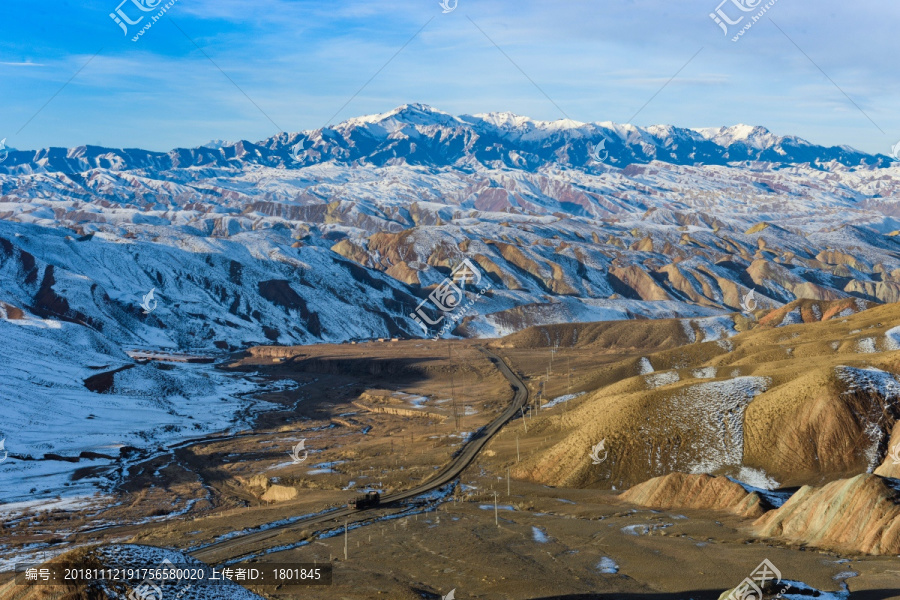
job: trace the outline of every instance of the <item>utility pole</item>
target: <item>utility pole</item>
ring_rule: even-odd
[[[495,490],[495,492],[493,492],[494,496],[495,510],[495,523],[499,529],[498,507],[497,500],[498,494]]]
[[[517,464],[520,460],[519,445],[519,437],[517,433],[516,437],[516,441],[517,459]]]
[[[507,467],[507,482],[508,494],[507,492],[508,498],[511,494],[510,493],[510,469],[511,468]]]
[[[344,545],[344,557],[345,561],[348,560],[348,529],[347,520],[345,519],[344,530],[345,528]]]
[[[460,429],[460,416],[455,395],[454,373],[453,366],[451,341],[448,337],[448,356],[450,363],[451,400],[452,407],[454,415],[455,429],[458,433]]]

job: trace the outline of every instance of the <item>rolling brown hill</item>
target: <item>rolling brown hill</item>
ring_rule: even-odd
[[[849,479],[834,481],[820,488],[805,486],[798,491],[780,508],[770,511],[755,521],[753,529],[760,536],[784,539],[817,547],[869,554],[895,555],[900,553],[900,486],[892,487],[888,482],[900,483],[873,475],[861,474]]]
[[[672,473],[665,476],[653,479],[633,487],[621,494],[619,498],[633,504],[654,508],[702,509],[725,510],[744,517],[761,517],[768,508],[758,493],[746,491],[742,486],[723,477],[714,477],[707,475],[689,475],[681,473]]]
[[[564,354],[566,341],[608,354],[619,348],[625,355],[621,360],[579,373],[581,381],[593,386],[566,408],[559,405],[536,414],[528,429],[535,435],[557,432],[551,446],[517,464],[515,475],[548,485],[591,486],[620,489],[673,472],[727,474],[759,486],[819,484],[872,471],[884,462],[891,433],[900,416],[900,386],[893,374],[900,371],[895,337],[891,324],[900,320],[900,306],[887,305],[856,312],[865,305],[840,300],[832,302],[800,301],[784,312],[778,325],[762,322],[733,337],[676,345],[678,329],[686,336],[687,326],[675,321],[644,321],[627,323],[635,328],[617,341],[618,325],[602,324],[532,328],[504,339],[498,344],[540,344],[557,334]],[[784,325],[784,316],[792,311],[831,316],[828,320]],[[601,464],[593,465],[588,452],[603,439],[610,456]]]

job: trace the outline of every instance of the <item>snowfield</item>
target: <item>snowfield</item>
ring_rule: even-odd
[[[744,411],[753,398],[765,391],[770,385],[769,378],[744,376],[722,381],[715,381],[693,385],[672,398],[672,418],[685,426],[692,432],[695,448],[691,455],[704,457],[690,465],[689,472],[697,474],[714,472],[722,467],[738,467],[742,464],[743,446]]]
[[[164,371],[158,363],[134,364],[127,355],[93,330],[71,323],[0,320],[0,394],[0,439],[4,439],[9,458],[0,464],[0,503],[42,503],[51,496],[91,496],[103,480],[92,477],[70,481],[73,471],[89,466],[109,467],[111,477],[123,448],[153,449],[210,433],[243,427],[246,423],[238,416],[249,408],[265,409],[268,405],[246,395],[258,387],[253,381],[225,374],[203,364],[167,364]],[[113,385],[105,394],[89,391],[84,379],[125,367],[129,368],[116,374]],[[94,453],[75,462],[44,458],[47,453],[77,460],[82,453]]]
[[[106,568],[124,568],[147,569],[166,568],[171,569],[200,568],[205,569],[208,576],[212,578],[212,571],[210,567],[186,554],[170,549],[130,544],[100,546],[96,553]],[[237,583],[221,582],[214,585],[201,585],[180,580],[169,582],[162,586],[160,581],[151,580],[150,584],[165,590],[163,597],[181,600],[262,600],[262,597],[252,593]],[[104,583],[103,590],[113,600],[126,600],[129,596],[119,587]],[[216,567],[218,574],[221,579],[221,568]]]

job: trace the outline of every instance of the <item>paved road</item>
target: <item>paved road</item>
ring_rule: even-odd
[[[436,489],[454,480],[466,468],[470,465],[490,439],[510,420],[515,416],[528,400],[529,394],[525,384],[498,355],[482,347],[482,351],[488,356],[510,383],[515,392],[514,399],[510,406],[492,422],[474,434],[455,458],[428,481],[408,490],[396,492],[382,497],[382,505],[409,499]],[[322,523],[341,518],[367,514],[372,511],[359,511],[347,508],[341,508],[314,516],[286,525],[262,531],[240,535],[206,547],[191,553],[195,558],[211,564],[240,557],[264,546],[261,542],[279,535],[286,531],[309,529],[310,525]]]

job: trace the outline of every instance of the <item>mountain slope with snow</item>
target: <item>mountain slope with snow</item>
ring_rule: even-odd
[[[0,166],[0,300],[34,315],[85,324],[124,344],[231,349],[261,342],[304,343],[424,333],[409,315],[463,258],[474,261],[493,285],[457,333],[496,335],[543,322],[670,316],[707,316],[739,309],[742,295],[754,289],[765,308],[802,298],[829,300],[850,296],[883,303],[900,299],[900,243],[890,233],[900,228],[896,201],[900,170],[879,157],[844,148],[826,148],[750,126],[690,130],[669,126],[639,127],[609,123],[543,122],[504,112],[459,117],[412,103],[382,114],[350,119],[331,128],[277,136],[261,142],[220,142],[165,153],[85,147],[12,152]],[[151,315],[141,315],[139,298],[155,287],[161,307]]]

